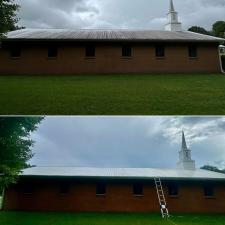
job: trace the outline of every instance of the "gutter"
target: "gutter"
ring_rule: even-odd
[[[21,178],[44,178],[48,179],[51,178],[56,179],[54,178],[65,179],[74,179],[87,180],[85,179],[93,180],[97,180],[99,179],[111,181],[115,180],[118,181],[125,180],[123,181],[136,180],[151,181],[155,179],[155,177],[131,177],[125,177],[117,176],[119,177],[109,176],[77,176],[51,175],[20,175]],[[172,180],[173,181],[220,181],[225,182],[225,178],[220,178],[202,177],[168,177],[158,176],[161,180],[168,181]]]
[[[190,39],[181,39],[183,38],[177,39],[172,39],[174,38],[168,39],[144,39],[130,38],[106,39],[102,38],[96,39],[88,39],[76,38],[78,39],[70,38],[38,38],[7,38],[3,40],[5,41],[3,42],[9,42],[7,43],[14,42],[48,42],[46,41],[53,42],[75,42],[80,43],[84,42],[103,43],[113,43],[124,42],[143,43],[155,43],[159,42],[172,43],[188,43],[186,42],[195,43],[218,43],[222,41],[219,39]]]

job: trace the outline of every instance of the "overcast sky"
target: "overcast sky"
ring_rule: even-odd
[[[198,168],[205,164],[217,165],[225,169],[225,117],[141,117],[46,117],[36,132],[31,136],[36,142],[34,149],[35,156],[30,163],[39,166],[59,166],[104,167],[153,167],[174,168],[178,159],[178,152],[181,147],[181,134],[182,128],[185,132],[188,146],[192,151],[193,157],[196,161]]]
[[[16,2],[22,6],[19,15],[20,19],[20,25],[29,28],[137,28],[162,29],[167,20],[166,21],[166,16],[169,6],[169,0],[89,0],[16,0]],[[184,29],[193,25],[199,25],[209,29],[214,22],[218,20],[225,20],[225,0],[174,0],[175,8],[179,13],[180,20],[183,22]]]

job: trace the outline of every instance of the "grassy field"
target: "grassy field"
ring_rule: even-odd
[[[55,213],[33,213],[11,212],[0,212],[0,224],[3,225],[225,225],[225,215],[176,215],[172,217],[168,220],[166,219],[162,219],[160,215],[152,214],[93,214],[85,214]]]
[[[45,114],[52,115],[216,115],[225,115],[225,76],[217,74],[212,74],[208,75],[117,75],[95,76],[28,76],[0,76],[0,114],[11,115],[17,114],[32,115],[41,115]]]

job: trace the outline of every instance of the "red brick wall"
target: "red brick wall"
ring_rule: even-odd
[[[13,186],[6,191],[4,206],[4,210],[53,211],[64,211],[87,212],[159,212],[159,206],[156,192],[153,181],[145,182],[144,185],[144,195],[141,197],[137,197],[133,196],[132,181],[111,181],[107,182],[107,192],[105,196],[96,197],[96,182],[94,181],[87,182],[75,181],[71,181],[71,189],[69,194],[63,195],[59,193],[59,182],[55,180],[32,181],[36,187],[36,189],[33,194],[29,195],[25,194],[20,190],[19,185]],[[164,182],[164,190],[170,213],[180,212],[217,213],[225,213],[225,183],[215,183],[215,198],[205,198],[203,194],[203,183],[199,182],[183,182],[179,184],[179,196],[175,198],[168,196],[167,183]]]
[[[166,56],[163,60],[155,57],[155,49],[154,44],[140,44],[134,43],[130,44],[133,49],[133,57],[129,59],[121,57],[121,51],[122,44],[109,44],[100,43],[96,45],[96,57],[91,59],[85,58],[85,53],[84,46],[86,45],[59,44],[57,59],[53,60],[47,58],[47,47],[40,44],[36,44],[36,48],[34,44],[23,45],[22,56],[20,59],[11,59],[9,52],[8,47],[3,47],[0,51],[0,75],[13,75],[17,74],[26,75],[52,75],[57,74],[61,75],[78,74],[103,74],[126,73],[196,73],[200,72],[205,73],[221,72],[220,69],[218,49],[217,44],[198,44],[198,58],[194,59],[190,59],[188,56],[188,44],[181,44],[171,43],[165,44],[165,50]]]

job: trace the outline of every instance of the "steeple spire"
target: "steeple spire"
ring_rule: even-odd
[[[169,11],[167,15],[168,17],[168,22],[165,26],[165,30],[170,31],[182,31],[182,26],[180,22],[178,20],[178,14],[175,10],[173,0],[170,0],[170,2]]]
[[[169,12],[175,12],[173,1],[174,0],[170,0],[170,7]]]
[[[182,149],[186,149],[185,150],[187,149],[186,139],[185,138],[184,131],[182,131]]]
[[[195,162],[196,161],[192,160],[191,155],[191,151],[192,150],[188,149],[186,142],[184,131],[182,131],[182,139],[181,150],[179,152],[179,160],[177,164],[178,169],[195,170]]]

